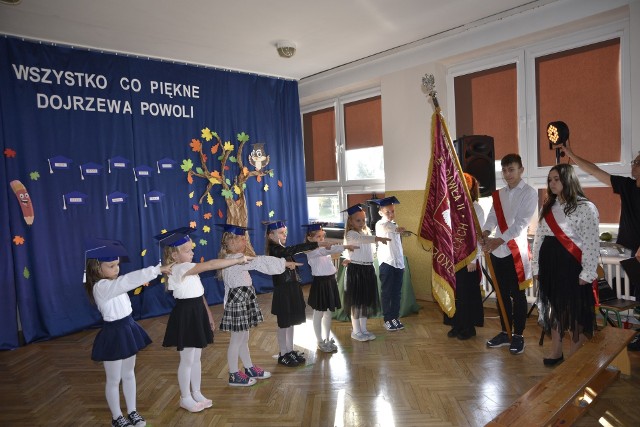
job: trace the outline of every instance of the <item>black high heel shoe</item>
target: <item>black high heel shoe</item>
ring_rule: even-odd
[[[546,366],[553,366],[563,361],[564,360],[563,355],[562,353],[561,356],[558,358],[543,358],[543,364]]]

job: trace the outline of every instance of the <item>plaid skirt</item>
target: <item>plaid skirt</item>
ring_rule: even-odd
[[[221,322],[219,329],[223,331],[239,332],[248,330],[252,327],[256,327],[259,323],[264,321],[256,296],[254,286],[233,288],[229,290]]]

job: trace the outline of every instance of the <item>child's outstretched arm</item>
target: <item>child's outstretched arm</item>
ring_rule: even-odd
[[[185,273],[185,276],[190,275],[199,274],[206,271],[222,269],[235,265],[241,264],[245,264],[254,258],[251,257],[243,256],[242,257],[236,258],[218,259],[218,258],[209,260],[201,263],[197,263],[192,269]]]
[[[94,286],[93,293],[98,298],[109,299],[132,290],[154,279],[159,275],[162,274],[164,269],[170,273],[172,265],[163,266],[157,265],[134,271],[118,277],[114,280],[100,281]]]

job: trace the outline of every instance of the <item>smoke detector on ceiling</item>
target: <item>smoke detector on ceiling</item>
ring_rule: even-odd
[[[280,57],[286,58],[290,58],[295,55],[296,49],[296,43],[289,41],[284,40],[276,42],[277,51]]]

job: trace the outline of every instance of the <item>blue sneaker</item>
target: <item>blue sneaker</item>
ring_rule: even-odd
[[[503,331],[487,342],[487,347],[491,348],[495,348],[510,345],[510,341],[509,337],[506,332]]]
[[[384,325],[387,330],[391,332],[397,331],[398,329],[395,323],[394,324],[395,320],[386,320],[388,321],[384,321]]]

